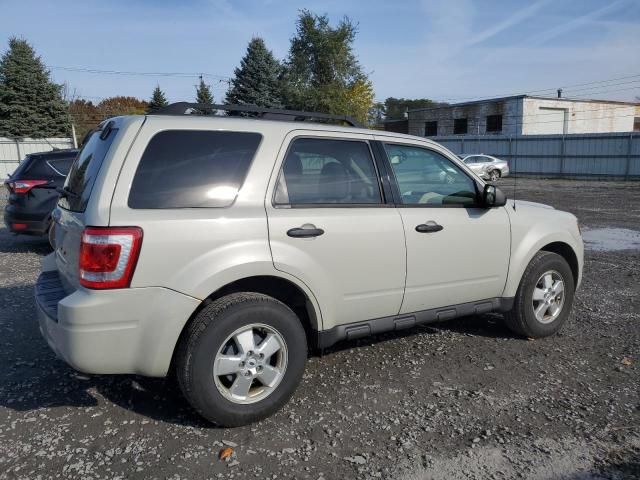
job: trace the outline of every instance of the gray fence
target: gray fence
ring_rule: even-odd
[[[55,148],[63,149],[64,148],[73,148],[74,144],[71,138],[26,139],[13,139],[0,137],[0,179],[4,179],[16,169],[20,162],[27,154],[52,150]]]
[[[508,160],[512,172],[545,176],[568,176],[583,177],[587,176],[608,177],[640,177],[640,132],[628,133],[551,135],[495,136],[491,135],[477,136],[452,136],[431,138],[457,154],[469,154],[482,153]]]

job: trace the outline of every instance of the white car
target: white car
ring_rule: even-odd
[[[474,155],[467,155],[462,157],[464,163],[473,171],[482,178],[494,182],[501,178],[505,177],[509,175],[509,167],[508,162],[489,155],[479,154]]]
[[[195,105],[197,109],[244,111],[261,118],[183,114],[194,105],[176,104],[155,115],[117,117],[104,122],[83,147],[70,172],[53,216],[55,223],[54,253],[45,258],[35,293],[41,332],[57,355],[77,370],[94,374],[135,374],[160,377],[174,371],[185,397],[202,416],[219,425],[238,426],[265,418],[286,403],[302,378],[309,349],[321,349],[342,341],[480,313],[503,312],[508,326],[521,336],[537,338],[555,334],[568,318],[583,269],[583,244],[575,216],[544,205],[520,201],[508,204],[502,191],[485,183],[451,152],[426,138],[313,122],[308,120],[335,120],[324,115],[243,107]]]

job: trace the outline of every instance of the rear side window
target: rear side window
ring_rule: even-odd
[[[59,202],[59,206],[66,209],[79,212],[83,212],[86,208],[97,176],[104,160],[112,144],[114,139],[117,135],[118,129],[111,128],[107,134],[103,135],[99,132],[92,134],[79,153],[77,159],[73,164],[65,182],[65,189],[68,193],[60,198]]]
[[[294,141],[288,151],[279,179],[275,197],[275,205],[360,204],[381,204],[382,200],[376,171],[368,143],[363,141],[342,140],[321,138],[301,138]]]
[[[152,138],[143,154],[135,174],[127,203],[131,209],[144,209],[195,208],[227,207],[233,203],[242,184],[261,140],[261,134],[245,132],[169,130],[158,133]]]
[[[61,157],[63,158],[58,158],[47,161],[48,166],[58,175],[62,176],[66,176],[69,172],[75,158],[76,157]]]

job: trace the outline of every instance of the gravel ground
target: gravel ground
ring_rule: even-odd
[[[87,479],[140,478],[176,479],[181,478],[386,478],[411,479],[506,478],[623,479],[640,478],[640,247],[635,243],[627,250],[609,251],[615,242],[587,251],[583,285],[578,294],[573,315],[561,333],[553,338],[533,341],[513,337],[503,326],[499,315],[483,315],[343,344],[309,360],[303,382],[291,402],[276,415],[258,424],[236,429],[213,429],[194,414],[169,381],[129,376],[86,376],[73,371],[53,355],[38,333],[32,295],[41,257],[49,251],[45,241],[13,236],[0,228],[0,430],[0,479],[81,478]],[[631,237],[640,231],[640,183],[525,180],[518,179],[518,198],[544,202],[575,213],[588,233],[603,227],[623,229]],[[218,453],[224,446],[235,449],[232,462],[218,461]],[[511,195],[511,184],[504,181],[500,185]]]

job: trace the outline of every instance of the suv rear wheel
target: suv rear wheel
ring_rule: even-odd
[[[187,329],[177,352],[177,374],[180,387],[190,404],[205,418],[218,425],[231,427],[248,424],[271,415],[285,404],[294,392],[303,374],[307,355],[306,334],[298,318],[286,305],[269,296],[253,293],[235,293],[221,298],[204,307]]]
[[[553,335],[561,328],[569,316],[573,302],[575,286],[572,272],[566,260],[559,255],[551,252],[541,251],[536,254],[527,267],[524,273],[517,292],[512,310],[505,315],[506,325],[517,334],[533,338],[538,338]]]

